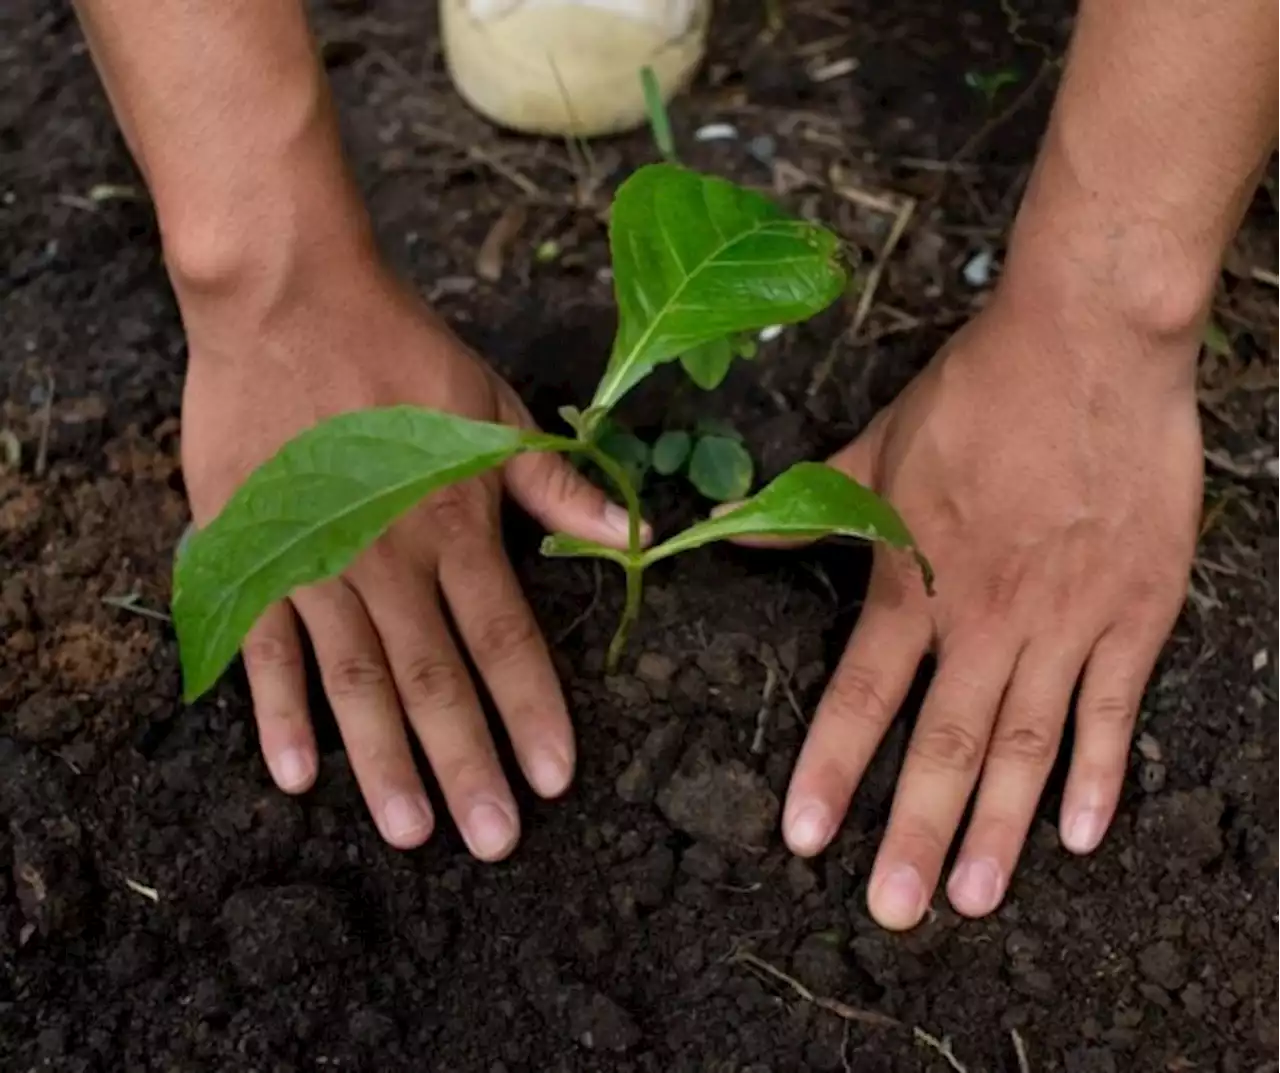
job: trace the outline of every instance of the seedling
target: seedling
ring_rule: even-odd
[[[615,668],[640,610],[644,572],[664,559],[715,541],[739,537],[821,538],[831,535],[855,536],[911,551],[928,570],[899,514],[872,492],[826,465],[803,461],[727,512],[699,522],[653,547],[642,547],[640,498],[630,474],[598,442],[608,416],[622,398],[661,364],[699,354],[767,326],[805,320],[834,301],[847,285],[836,236],[818,225],[790,218],[762,195],[672,164],[654,164],[638,170],[620,187],[612,207],[609,236],[619,324],[612,351],[589,406],[560,410],[573,436],[533,432],[410,406],[361,410],[333,417],[299,434],[245,480],[212,523],[192,535],[175,563],[172,607],[182,656],[185,696],[192,700],[214,685],[260,614],[297,588],[340,574],[400,516],[437,490],[500,466],[524,451],[547,451],[577,454],[594,464],[616,488],[629,513],[629,544],[621,550],[560,533],[543,541],[542,553],[556,557],[591,557],[616,562],[625,573],[626,593],[622,617],[608,651],[608,665]]]
[[[694,488],[703,496],[720,504],[741,499],[749,493],[754,475],[754,463],[737,430],[727,424],[704,421],[693,434],[680,430],[667,431],[660,436],[652,448],[652,468],[661,475],[668,476],[683,473]]]

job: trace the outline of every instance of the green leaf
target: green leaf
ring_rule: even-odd
[[[627,555],[619,550],[597,542],[577,537],[564,533],[554,533],[545,537],[540,546],[541,555],[551,558],[572,558],[587,557],[607,559],[616,562],[625,567],[627,563]]]
[[[650,448],[644,441],[632,433],[608,423],[597,437],[597,445],[602,451],[623,467],[638,492],[641,488],[650,467]]]
[[[754,496],[733,509],[687,529],[647,552],[644,561],[651,563],[717,540],[745,537],[772,537],[796,539],[816,539],[836,535],[862,538],[913,551],[924,572],[927,586],[933,577],[927,563],[915,548],[914,540],[897,512],[885,501],[849,477],[821,463],[804,462],[791,467]]]
[[[662,476],[669,476],[679,471],[689,457],[693,439],[686,431],[672,430],[662,433],[653,446],[651,456],[653,469]]]
[[[401,514],[432,492],[503,463],[522,450],[544,445],[545,436],[527,435],[516,429],[409,406],[351,412],[326,420],[297,436],[247,478],[213,521],[192,535],[175,563],[172,608],[183,664],[185,697],[191,701],[210,688],[235,655],[250,628],[267,607],[301,586],[338,575]]]
[[[705,176],[672,164],[653,164],[639,169],[619,189],[611,211],[610,240],[619,325],[610,360],[593,399],[593,406],[608,410],[655,367],[705,343],[737,333],[807,319],[837,299],[847,283],[836,236],[820,226],[788,217],[768,199],[721,179]]]
[[[750,454],[738,439],[719,436],[703,436],[695,446],[690,459],[688,474],[690,481],[702,495],[717,502],[724,502],[742,498],[750,489],[754,468]]]
[[[735,355],[734,346],[730,339],[726,337],[709,341],[682,353],[679,357],[680,363],[689,377],[696,385],[704,390],[712,390],[719,386],[727,374]]]

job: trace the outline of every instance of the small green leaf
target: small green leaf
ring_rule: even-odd
[[[742,537],[771,537],[799,539],[818,539],[835,534],[882,542],[893,547],[912,550],[924,571],[927,586],[931,583],[931,570],[915,547],[914,540],[897,512],[885,501],[844,474],[821,463],[804,462],[791,467],[754,496],[726,513],[698,523],[648,551],[644,559],[648,564],[714,541]]]
[[[690,459],[688,473],[690,481],[701,494],[718,503],[742,498],[749,491],[753,476],[753,462],[746,448],[736,439],[719,436],[703,436],[695,445]]]
[[[728,372],[735,354],[733,345],[729,338],[719,338],[697,346],[681,354],[679,359],[682,366],[689,377],[696,385],[704,390],[714,390],[724,379]]]
[[[566,405],[559,408],[557,412],[563,421],[572,428],[575,432],[579,431],[582,425],[584,415],[578,407],[570,405]]]
[[[599,448],[622,466],[637,490],[641,488],[650,467],[650,450],[647,444],[634,434],[609,423],[603,428],[596,441]]]
[[[577,537],[564,533],[554,533],[545,537],[540,546],[540,551],[543,556],[553,558],[567,557],[572,558],[589,557],[606,559],[616,562],[625,567],[627,563],[627,555],[619,550],[597,542]]]
[[[619,325],[609,363],[595,393],[592,406],[607,410],[657,366],[705,343],[737,333],[807,319],[834,301],[847,285],[836,236],[820,226],[788,217],[768,199],[721,179],[705,176],[672,164],[654,164],[639,169],[619,188],[611,210],[610,240]]]
[[[329,419],[298,435],[246,479],[213,522],[191,535],[174,566],[172,609],[183,664],[185,697],[191,701],[210,688],[235,655],[246,634],[266,608],[301,586],[338,575],[403,513],[435,490],[493,468],[548,437],[526,435],[517,429],[412,407],[397,407],[353,412]]]
[[[679,471],[688,459],[693,441],[687,432],[680,430],[672,430],[662,433],[653,446],[651,456],[652,468],[662,476],[669,476]]]

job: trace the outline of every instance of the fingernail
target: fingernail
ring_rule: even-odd
[[[558,751],[552,748],[546,748],[535,751],[529,758],[528,773],[530,784],[541,797],[555,797],[562,793],[567,787],[571,773],[571,768],[566,758]]]
[[[994,910],[1001,897],[1003,881],[999,870],[993,861],[986,859],[963,862],[953,872],[948,885],[948,896],[957,910],[969,916],[982,916]]]
[[[1061,837],[1064,846],[1072,852],[1080,854],[1088,853],[1096,849],[1102,838],[1104,831],[1103,816],[1097,809],[1085,808],[1075,812],[1063,827]]]
[[[274,773],[278,785],[287,792],[300,790],[309,783],[313,775],[313,766],[309,754],[298,748],[287,748],[276,756],[274,763]]]
[[[788,821],[786,827],[786,835],[788,843],[795,852],[804,855],[816,854],[825,846],[830,836],[830,820],[826,809],[816,803],[801,806]]]
[[[878,881],[873,881],[869,897],[869,906],[872,916],[884,927],[891,930],[904,930],[915,926],[923,914],[925,906],[925,897],[923,885],[916,869],[908,865],[899,865],[892,868]]]
[[[475,856],[484,860],[493,860],[504,856],[515,842],[515,825],[510,815],[494,802],[481,802],[473,807],[468,815],[464,835],[470,849]]]
[[[431,829],[431,816],[428,805],[424,798],[406,795],[396,795],[387,802],[383,811],[383,832],[387,839],[394,843],[407,843],[419,840]]]

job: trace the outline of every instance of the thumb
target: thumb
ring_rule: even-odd
[[[828,464],[864,486],[870,487],[874,486],[874,475],[883,437],[887,411],[881,411],[861,433],[828,459]]]
[[[558,531],[617,548],[625,548],[628,543],[629,515],[624,507],[611,501],[602,490],[583,477],[562,453],[532,452],[517,456],[505,465],[503,473],[506,490],[517,503],[549,531]],[[506,423],[532,430],[538,428],[528,411],[505,381],[498,390],[500,418]],[[641,540],[647,545],[652,535],[649,525],[642,521]]]

